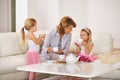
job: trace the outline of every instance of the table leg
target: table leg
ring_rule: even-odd
[[[92,78],[89,78],[89,80],[92,80]]]

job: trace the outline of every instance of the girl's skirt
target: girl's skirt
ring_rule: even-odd
[[[88,62],[92,62],[98,58],[94,55],[83,54],[81,53],[77,56],[81,56],[80,57],[78,61],[83,61]]]

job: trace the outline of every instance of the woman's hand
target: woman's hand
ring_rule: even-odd
[[[60,50],[56,53],[59,54],[63,54],[63,50],[62,49],[58,49]]]
[[[47,52],[47,53],[51,53],[53,50],[53,48],[52,47],[48,47]]]

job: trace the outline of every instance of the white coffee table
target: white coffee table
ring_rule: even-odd
[[[73,64],[57,64],[53,61],[52,63],[52,61],[48,61],[37,64],[30,65],[19,67],[18,66],[17,70],[24,71],[30,71],[40,73],[45,73],[58,75],[73,76],[86,78],[90,78],[88,79],[90,80],[94,77],[100,76],[101,75],[105,73],[107,73],[113,70],[118,69],[120,68],[120,65],[116,64],[104,64],[102,63],[98,60],[95,61],[91,63],[82,62]]]

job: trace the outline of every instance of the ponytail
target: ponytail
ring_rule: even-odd
[[[25,47],[25,35],[24,26],[21,30],[21,46],[24,47]]]

